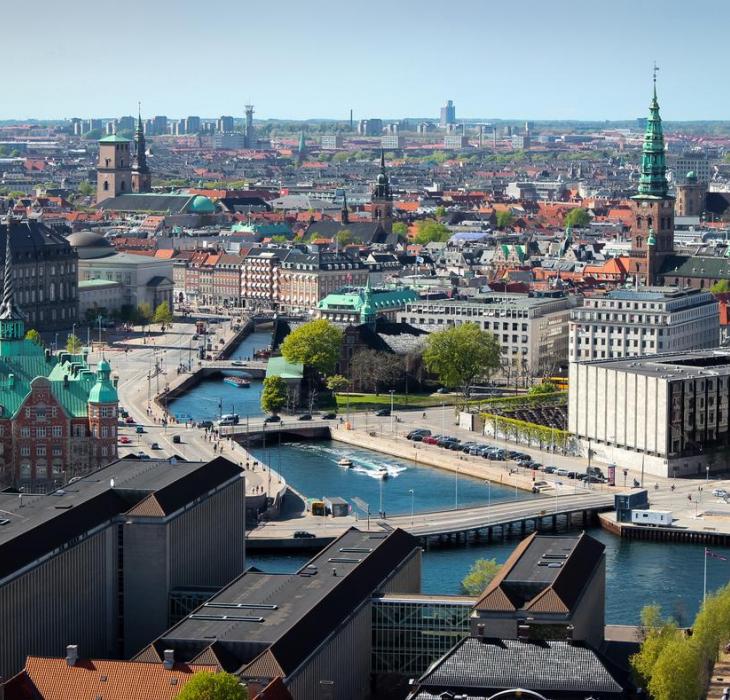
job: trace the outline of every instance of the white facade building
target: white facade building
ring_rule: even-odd
[[[633,357],[662,352],[675,352],[715,347],[720,343],[719,305],[711,293],[701,290],[687,290],[671,287],[651,287],[634,290],[617,290],[602,297],[586,298],[582,306],[571,311],[569,353],[571,362],[591,360]]]
[[[664,477],[708,475],[712,473],[725,471],[730,440],[728,413],[730,401],[730,350],[715,349],[695,352],[674,353],[631,359],[570,363],[568,429],[581,441],[584,457],[590,452],[593,460]]]
[[[412,302],[398,316],[398,320],[427,331],[436,331],[466,322],[476,322],[482,330],[493,332],[499,342],[504,360],[534,376],[554,374],[560,364],[566,364],[568,357],[568,327],[572,299],[565,297],[530,297],[526,295],[493,293],[472,301],[460,301],[448,299]]]

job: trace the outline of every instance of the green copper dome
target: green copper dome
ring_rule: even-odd
[[[111,367],[109,363],[103,358],[97,366],[97,380],[89,392],[88,402],[98,404],[112,404],[118,402],[118,394],[110,379]]]
[[[207,197],[202,195],[196,195],[193,199],[190,205],[190,211],[199,214],[210,214],[215,213],[215,206],[211,200]]]

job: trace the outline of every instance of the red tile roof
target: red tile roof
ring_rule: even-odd
[[[64,658],[44,658],[31,656],[27,659],[24,671],[8,681],[5,687],[5,700],[95,700],[99,698],[106,700],[173,700],[196,671],[216,671],[214,666],[177,663],[169,671],[160,663],[146,663],[130,661],[100,660],[79,660],[75,666],[69,666]]]

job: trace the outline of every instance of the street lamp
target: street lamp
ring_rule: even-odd
[[[390,397],[390,420],[391,434],[395,433],[394,432],[394,413],[393,415],[394,407],[394,389],[389,389]]]
[[[411,498],[411,526],[413,526],[414,522],[414,489],[409,489],[409,491]]]

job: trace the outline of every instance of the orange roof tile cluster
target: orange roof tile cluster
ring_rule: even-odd
[[[173,700],[197,671],[213,672],[217,670],[215,666],[175,663],[172,669],[166,669],[162,663],[145,663],[130,661],[100,660],[79,660],[74,666],[69,666],[64,658],[44,658],[31,656],[27,659],[25,669],[5,685],[5,700],[95,700],[99,698],[106,700]]]

